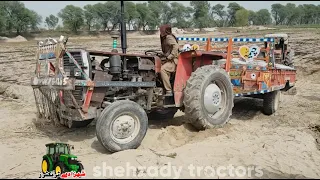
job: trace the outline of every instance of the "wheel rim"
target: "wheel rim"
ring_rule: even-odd
[[[47,172],[48,166],[46,160],[43,160],[42,163],[42,172],[45,173]]]
[[[124,144],[129,142],[133,140],[138,134],[139,133],[140,125],[138,117],[130,113],[124,113],[114,118],[114,120],[112,122],[110,127],[111,137],[114,141],[120,144]]]
[[[212,118],[220,114],[221,110],[222,110],[223,112],[226,101],[224,90],[225,89],[220,89],[220,88],[217,84],[213,83],[208,85],[204,92],[204,97],[203,95],[204,101],[204,106],[209,116]]]
[[[60,166],[56,166],[56,170],[55,168],[56,174],[61,174],[61,170]]]

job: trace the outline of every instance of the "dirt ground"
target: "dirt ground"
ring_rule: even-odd
[[[95,176],[93,167],[102,166],[103,162],[112,167],[121,166],[125,167],[128,162],[133,166],[155,166],[159,168],[173,166],[182,167],[180,174],[163,177],[198,178],[219,178],[208,171],[209,167],[192,177],[188,168],[191,164],[198,167],[210,166],[215,168],[229,165],[247,167],[251,166],[260,167],[263,173],[258,176],[242,176],[249,178],[320,178],[320,152],[318,147],[320,140],[320,53],[320,30],[303,29],[299,30],[285,30],[281,31],[289,34],[292,47],[295,51],[295,60],[298,72],[296,87],[298,94],[293,96],[284,94],[280,108],[275,115],[269,116],[261,114],[262,100],[242,98],[236,99],[231,120],[225,127],[198,132],[188,125],[183,123],[184,117],[182,112],[178,112],[173,120],[156,121],[150,120],[148,132],[140,147],[135,150],[129,150],[111,154],[104,149],[97,139],[95,133],[95,121],[87,127],[78,129],[68,129],[64,127],[56,127],[36,119],[36,110],[34,102],[32,88],[28,85],[35,68],[35,41],[8,43],[0,43],[0,146],[2,167],[0,171],[0,178],[38,178],[41,170],[41,163],[45,150],[45,143],[57,141],[70,143],[75,146],[73,152],[83,163],[88,178],[103,178]],[[161,48],[158,36],[132,36],[128,36],[128,52],[143,52],[144,50]],[[87,38],[69,39],[69,46],[101,50],[110,50],[112,43],[111,38],[105,37],[97,37],[95,38]],[[252,34],[227,32],[214,34],[215,37],[258,37],[270,32],[265,31]],[[108,178],[122,178],[111,174],[106,173]],[[150,177],[150,172],[141,172],[144,177]],[[242,178],[229,175],[220,178]],[[137,178],[133,174],[129,174],[131,178]]]

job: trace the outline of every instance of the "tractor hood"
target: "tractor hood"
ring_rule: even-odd
[[[64,154],[60,155],[63,156],[67,158],[77,158],[77,156],[70,154]]]

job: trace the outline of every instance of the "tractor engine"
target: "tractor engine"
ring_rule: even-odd
[[[154,62],[149,59],[137,57],[127,57],[126,64],[127,64],[125,70],[123,67],[123,62],[120,55],[113,55],[108,58],[109,59],[105,59],[101,62],[101,66],[106,68],[103,69],[103,73],[111,75],[112,77],[111,81],[123,81],[124,84],[127,82],[145,82],[156,81],[156,75],[154,71]],[[123,85],[119,86],[109,87],[107,90],[106,95],[104,99],[104,104],[108,104],[117,100],[129,99],[134,101],[141,105],[145,109],[147,105],[147,88],[139,87],[127,87]],[[107,66],[105,65],[107,60],[109,65]],[[95,79],[95,77],[92,78]]]
[[[147,108],[147,93],[150,88],[126,86],[126,82],[156,82],[155,64],[152,57],[148,57],[126,56],[126,62],[123,61],[123,57],[117,54],[114,50],[109,54],[103,54],[96,52],[88,52],[84,50],[70,50],[70,52],[86,74],[94,81],[119,81],[124,82],[116,86],[94,88],[99,89],[99,93],[97,95],[100,100],[93,98],[91,105],[97,108],[103,108],[114,101],[119,100],[129,99],[136,102],[145,109]],[[68,77],[75,78],[81,80],[85,80],[85,79],[77,68],[66,55],[64,58],[64,69]],[[85,99],[85,95],[87,91],[87,87],[76,86],[76,89],[71,92],[80,106],[82,105]],[[65,103],[68,107],[72,107],[72,99],[64,98]],[[100,63],[98,59],[102,59]]]

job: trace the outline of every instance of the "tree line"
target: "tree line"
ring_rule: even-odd
[[[125,20],[129,30],[152,30],[157,29],[160,25],[169,23],[178,28],[198,28],[223,27],[229,27],[253,25],[288,25],[286,26],[316,24],[320,24],[320,5],[306,4],[297,6],[291,2],[284,5],[277,3],[271,5],[271,12],[267,9],[262,9],[258,11],[248,10],[234,1],[225,6],[221,4],[212,5],[207,1],[190,1],[190,6],[186,6],[179,2],[159,1],[149,1],[146,3],[134,3],[129,1],[125,1]],[[48,29],[64,29],[76,32],[80,30],[84,30],[88,31],[97,30],[109,31],[118,28],[120,21],[120,1],[108,1],[104,3],[88,4],[82,8],[72,5],[68,5],[64,8],[56,15],[50,15],[43,19],[37,12],[27,9],[22,2],[16,1],[0,1],[0,32],[15,32],[20,33],[35,30],[39,30],[39,25],[43,22],[47,25]],[[63,27],[58,26],[59,22],[59,17],[62,21]]]

